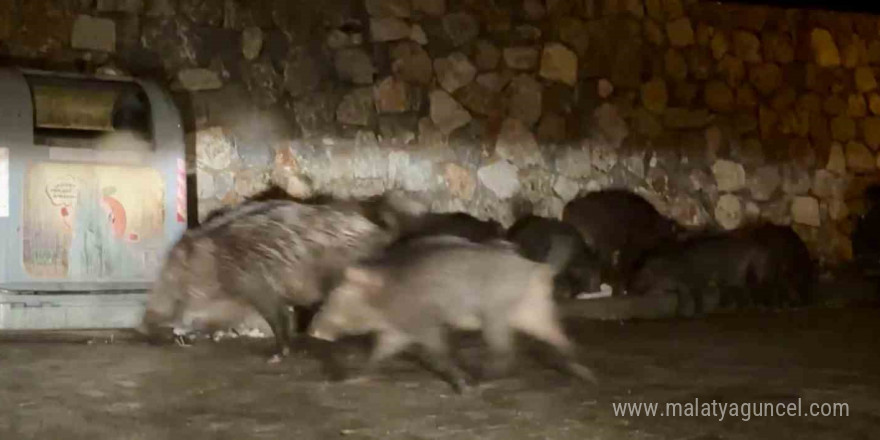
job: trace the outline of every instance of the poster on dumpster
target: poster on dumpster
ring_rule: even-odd
[[[62,279],[76,281],[122,281],[146,279],[150,277],[161,259],[157,257],[164,247],[165,188],[161,175],[151,167],[131,167],[97,164],[39,162],[27,166],[23,191],[22,220],[22,260],[26,271],[32,277]]]
[[[10,194],[9,171],[9,148],[0,147],[0,218],[5,218],[9,216],[9,200]]]

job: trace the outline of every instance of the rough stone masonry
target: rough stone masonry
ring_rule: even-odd
[[[539,215],[558,216],[565,202],[583,192],[612,187],[632,188],[682,224],[730,229],[760,219],[793,226],[825,264],[850,259],[852,218],[863,209],[863,189],[878,178],[880,138],[880,19],[875,16],[679,0],[533,0],[498,2],[479,0],[101,0],[97,1],[27,0],[0,7],[0,53],[21,64],[156,76],[179,93],[191,128],[200,215],[253,193],[274,181],[297,195],[320,191],[363,197],[399,187],[430,201],[435,211],[461,210],[511,223],[513,200],[530,199]]]

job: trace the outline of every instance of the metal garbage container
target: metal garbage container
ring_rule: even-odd
[[[134,325],[131,317],[120,320],[120,306],[129,298],[134,307],[142,306],[144,294],[156,276],[168,249],[186,229],[186,178],[184,136],[180,114],[168,94],[154,82],[126,77],[101,77],[10,68],[0,70],[0,184],[0,328],[78,328]],[[110,303],[114,311],[104,318],[93,308]]]

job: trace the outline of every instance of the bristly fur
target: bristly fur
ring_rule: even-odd
[[[214,217],[200,227],[186,232],[170,251],[155,287],[150,293],[142,330],[148,334],[160,326],[174,325],[188,327],[195,325],[183,321],[187,308],[203,306],[205,301],[236,299],[253,306],[271,326],[280,350],[286,348],[292,325],[287,309],[288,305],[309,307],[321,301],[328,284],[351,262],[377,252],[397,237],[393,225],[378,225],[371,217],[389,219],[390,224],[400,213],[382,198],[362,203],[344,201],[321,204],[305,204],[287,200],[249,201]]]

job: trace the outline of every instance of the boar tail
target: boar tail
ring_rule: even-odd
[[[562,235],[554,235],[551,239],[551,247],[546,262],[549,266],[553,269],[554,273],[559,273],[566,267],[574,255],[575,245],[574,240],[570,237]]]

